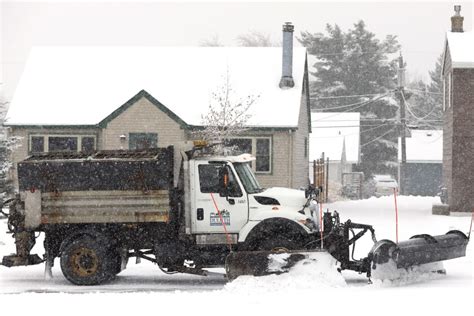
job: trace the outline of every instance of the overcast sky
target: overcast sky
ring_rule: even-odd
[[[339,24],[345,31],[360,19],[365,21],[369,30],[382,39],[388,34],[398,35],[407,64],[410,78],[427,79],[429,70],[433,68],[437,57],[441,54],[446,31],[450,28],[450,18],[453,14],[453,4],[461,4],[465,30],[472,31],[473,2],[449,1],[417,1],[403,2],[399,1],[343,2],[328,1],[282,2],[217,1],[211,2],[165,2],[149,0],[143,2],[87,1],[59,1],[45,3],[40,1],[27,2],[16,0],[6,1],[0,0],[0,45],[1,76],[4,98],[10,99],[18,82],[30,49],[35,45],[146,45],[169,46],[197,46],[204,40],[217,36],[222,44],[236,46],[236,36],[253,30],[269,34],[274,41],[280,41],[282,22],[293,21],[296,36],[302,31],[323,32],[326,23]]]

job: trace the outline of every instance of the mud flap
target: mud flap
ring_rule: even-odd
[[[45,261],[36,254],[33,255],[22,256],[14,255],[4,256],[2,260],[1,265],[8,267],[21,266],[35,265],[43,262]]]
[[[462,257],[466,255],[466,249],[469,239],[464,233],[454,230],[444,235],[432,236],[425,234],[412,236],[409,240],[401,242],[397,244],[389,240],[380,240],[375,244],[369,254],[372,261],[372,270],[377,269],[377,265],[384,264],[393,261],[397,268],[409,268],[413,266],[437,262]]]
[[[22,231],[14,233],[16,248],[16,254],[9,255],[3,257],[1,264],[7,267],[21,266],[36,265],[45,261],[36,254],[29,254],[34,245],[36,240],[34,232],[28,231]]]
[[[227,279],[233,280],[242,275],[261,276],[273,274],[279,274],[287,272],[300,261],[311,258],[314,261],[315,256],[328,256],[332,257],[326,250],[313,250],[300,252],[296,251],[283,252],[261,251],[251,251],[231,252],[226,258],[225,267]]]

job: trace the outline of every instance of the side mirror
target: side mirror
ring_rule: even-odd
[[[229,197],[228,196],[229,176],[229,170],[227,166],[225,166],[221,169],[220,174],[220,184],[219,188],[220,190],[219,192],[221,196]]]

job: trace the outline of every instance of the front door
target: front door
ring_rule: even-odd
[[[193,189],[194,196],[192,205],[192,232],[195,234],[218,233],[225,233],[224,225],[228,233],[239,233],[241,229],[248,221],[248,202],[247,195],[237,177],[232,165],[227,165],[228,171],[228,176],[227,195],[222,193],[222,170],[226,165],[220,162],[194,161],[194,167],[192,167],[194,172]]]

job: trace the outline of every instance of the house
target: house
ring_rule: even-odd
[[[447,32],[444,49],[442,69],[443,89],[444,96],[443,101],[444,116],[443,121],[443,183],[447,189],[447,203],[449,207],[449,212],[471,212],[474,208],[474,85],[474,33],[463,31],[463,18],[460,14],[461,6],[455,6],[455,15],[451,18],[452,24],[451,31]]]
[[[353,171],[355,165],[359,164],[360,152],[359,142],[360,140],[360,113],[356,112],[312,112],[311,116],[312,130],[310,138],[309,163],[310,161],[310,176],[312,173],[312,162],[320,157],[324,154],[324,158],[329,159],[329,166],[328,181],[334,183],[338,183],[342,184],[342,175]]]
[[[411,137],[406,137],[406,149],[405,178],[402,184],[399,182],[404,188],[405,195],[426,196],[436,196],[439,192],[442,181],[443,136],[443,131],[439,130],[411,130]],[[401,163],[401,150],[398,150],[398,159]],[[398,140],[398,148],[401,148],[401,137]]]
[[[202,128],[202,117],[207,114],[214,94],[226,87],[242,98],[255,97],[255,102],[248,111],[250,118],[246,124],[246,132],[231,140],[243,152],[248,152],[257,157],[253,167],[262,186],[302,187],[308,184],[308,139],[310,130],[307,57],[305,48],[293,48],[293,25],[287,23],[283,27],[283,48],[243,47],[228,48],[224,47],[170,47],[40,47],[32,50],[10,106],[5,123],[11,135],[23,137],[21,145],[13,154],[14,164],[33,153],[123,149],[139,149],[149,147],[163,147],[195,138],[193,132]]]

